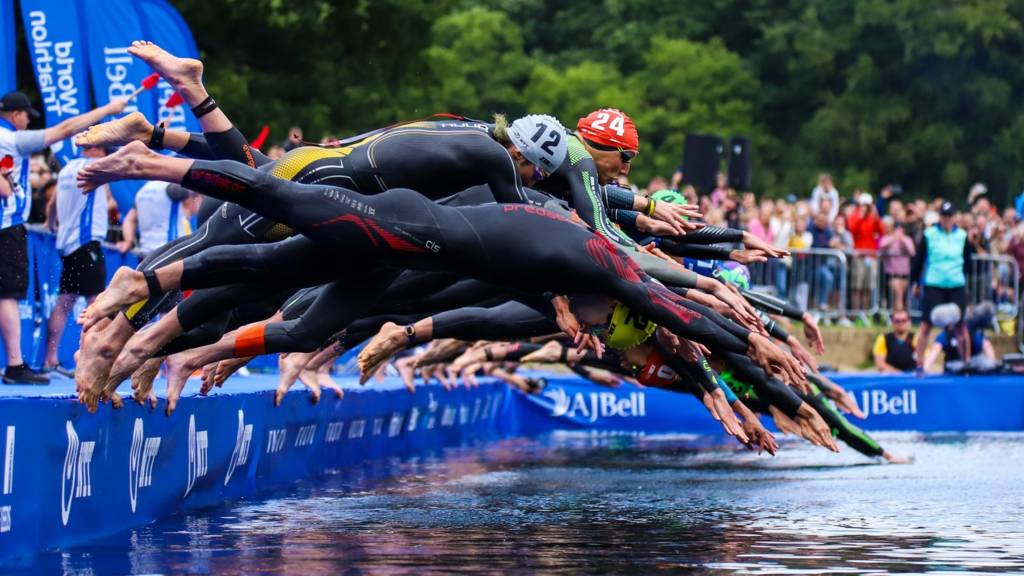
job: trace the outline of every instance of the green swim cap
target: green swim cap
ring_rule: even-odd
[[[659,202],[675,204],[687,204],[688,202],[686,198],[679,191],[672,189],[664,189],[653,193],[649,197]]]
[[[616,349],[626,349],[639,345],[648,339],[657,329],[657,325],[643,317],[633,313],[629,308],[621,303],[617,303],[614,309],[603,340],[606,346]]]

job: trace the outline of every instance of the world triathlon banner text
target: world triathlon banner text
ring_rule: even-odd
[[[78,7],[75,2],[64,0],[21,0],[20,5],[26,40],[41,99],[41,104],[47,126],[53,126],[63,121],[86,112],[91,109],[88,85],[88,64],[81,32]],[[80,154],[70,138],[51,147],[59,162],[63,165]]]

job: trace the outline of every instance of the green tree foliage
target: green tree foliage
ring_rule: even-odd
[[[674,2],[662,0],[392,0],[337,2],[326,0],[178,0],[176,4],[192,26],[207,66],[207,83],[234,120],[249,134],[268,122],[279,139],[290,125],[304,126],[307,138],[349,134],[443,110],[486,119],[493,113],[554,113],[571,129],[578,118],[596,107],[620,107],[635,119],[641,134],[641,154],[634,163],[633,180],[641,185],[655,175],[668,176],[680,162],[684,135],[689,132],[750,136],[754,142],[755,190],[773,195],[806,194],[819,171],[833,172],[843,193],[899,181],[915,196],[962,198],[972,181],[985,181],[997,196],[1015,194],[1024,183],[1024,131],[1022,35],[1024,4],[1007,0],[713,0]]]

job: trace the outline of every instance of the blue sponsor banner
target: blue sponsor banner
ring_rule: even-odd
[[[964,432],[972,431],[993,432],[1024,431],[1024,378],[1014,375],[966,376],[932,376],[918,378],[911,375],[847,374],[830,374],[831,379],[851,392],[866,417],[863,421],[849,416],[851,422],[868,431]],[[549,429],[589,429],[635,431],[650,433],[666,433],[723,434],[722,430],[695,397],[652,388],[638,388],[628,385],[613,389],[598,387],[577,377],[548,377],[548,385],[540,395],[523,396],[522,406],[517,406],[516,423],[525,430]]]
[[[195,380],[171,417],[129,403],[120,411],[104,405],[93,415],[70,397],[74,384],[64,380],[65,397],[10,397],[14,392],[6,386],[0,399],[0,559],[28,555],[39,549],[66,546],[146,523],[169,514],[245,497],[332,469],[359,465],[383,458],[421,454],[469,441],[496,437],[502,428],[510,390],[504,385],[484,383],[481,387],[444,392],[439,386],[421,387],[411,395],[396,380],[381,389],[349,388],[343,400],[327,394],[314,406],[305,393],[289,393],[280,407],[272,405],[276,377],[234,379],[235,393],[217,393],[207,398],[194,396]]]
[[[17,88],[16,83],[16,57],[15,34],[15,16],[13,0],[0,0],[0,94],[4,94]]]
[[[173,6],[163,0],[137,0],[136,7],[145,33],[144,39],[151,41],[176,56],[198,58],[198,50],[188,25]],[[157,97],[157,105],[156,120],[167,123],[167,128],[192,132],[201,132],[200,125],[186,103],[173,108],[168,108],[164,105],[174,92],[170,85],[162,77],[156,89]]]
[[[40,93],[47,126],[53,126],[63,121],[91,110],[88,86],[88,61],[83,43],[78,8],[76,2],[65,0],[21,0],[20,5],[27,45]],[[70,138],[50,146],[62,165],[80,155]]]

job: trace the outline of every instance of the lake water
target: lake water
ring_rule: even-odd
[[[690,438],[556,433],[536,438],[512,439],[451,449],[432,457],[381,462],[295,485],[286,492],[175,517],[75,548],[41,554],[28,567],[2,570],[6,573],[135,574],[206,572],[221,574],[393,574],[435,572],[498,573],[639,573],[668,572],[790,574],[927,572],[1024,573],[1024,435],[955,435],[879,434],[878,439],[892,452],[915,455],[916,463],[904,466],[878,464],[847,449],[837,456],[798,442],[787,442],[776,458],[717,448],[697,448]]]

